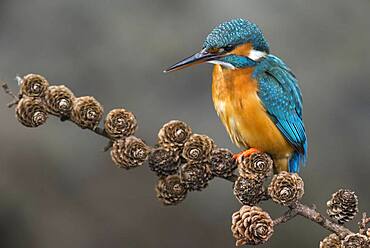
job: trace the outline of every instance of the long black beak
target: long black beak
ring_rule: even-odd
[[[208,61],[215,60],[222,57],[222,55],[218,54],[212,54],[204,50],[201,51],[189,57],[182,60],[168,68],[169,69],[164,70],[165,73],[174,71],[182,69],[188,67],[192,65],[203,63]]]

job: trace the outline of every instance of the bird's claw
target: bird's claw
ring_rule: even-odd
[[[260,151],[255,148],[251,148],[246,150],[245,150],[239,153],[233,155],[234,160],[239,161],[241,161],[243,157],[248,157],[255,153],[260,152]]]

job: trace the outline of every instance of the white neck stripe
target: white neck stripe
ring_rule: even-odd
[[[260,51],[252,49],[249,53],[247,57],[255,61],[257,61],[266,56],[267,54],[267,53]]]
[[[210,60],[212,61],[207,61],[207,63],[216,64],[218,64],[225,67],[229,69],[236,69],[235,66],[234,66],[230,63],[229,63],[222,61],[214,60]]]

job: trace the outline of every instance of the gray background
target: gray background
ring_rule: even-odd
[[[198,50],[208,32],[218,23],[236,17],[248,18],[259,24],[270,42],[273,53],[283,58],[291,67],[299,78],[304,98],[304,115],[309,141],[308,165],[301,173],[306,185],[305,203],[315,203],[322,211],[331,193],[342,187],[353,189],[359,194],[361,209],[370,211],[369,176],[370,146],[370,0],[329,0],[219,1],[196,0],[188,1],[159,1],[117,0],[113,1],[53,0],[0,0],[0,79],[7,81],[15,88],[14,75],[32,72],[41,73],[54,83],[65,83],[78,95],[94,95],[104,106],[106,110],[122,106],[134,112],[139,120],[139,130],[137,134],[150,144],[154,144],[157,131],[163,123],[171,119],[180,119],[188,122],[195,132],[208,134],[220,145],[237,151],[229,139],[213,108],[211,98],[211,65],[204,65],[166,75],[161,72],[165,67]],[[215,179],[205,191],[190,194],[182,204],[176,207],[164,207],[156,200],[153,189],[156,179],[146,166],[130,171],[117,169],[110,160],[109,154],[101,152],[106,141],[69,123],[62,123],[51,117],[47,124],[37,129],[25,129],[15,120],[13,111],[5,108],[9,98],[1,93],[0,98],[1,130],[0,135],[0,247],[82,247],[234,247],[230,229],[231,214],[241,206],[232,195],[231,183]],[[270,242],[263,247],[317,247],[319,242],[328,232],[305,219],[297,218],[286,224],[278,227]],[[263,207],[275,216],[284,209],[265,203]]]

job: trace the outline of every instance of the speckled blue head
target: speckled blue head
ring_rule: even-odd
[[[165,72],[168,72],[181,69],[195,64],[206,63],[220,64],[224,67],[235,69],[255,66],[258,61],[269,53],[269,45],[262,32],[257,25],[247,20],[241,19],[234,19],[229,21],[225,22],[214,28],[204,41],[201,51],[177,63],[166,70]]]
[[[229,46],[236,46],[247,43],[251,43],[254,49],[262,52],[269,53],[269,45],[262,32],[257,25],[247,20],[241,19],[235,19],[228,21],[221,24],[212,30],[205,40],[203,44],[203,49],[222,48]]]

